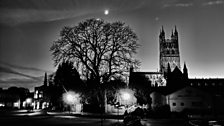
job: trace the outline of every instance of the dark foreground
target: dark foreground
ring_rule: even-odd
[[[102,115],[97,115],[84,114],[84,115],[69,113],[57,113],[37,112],[33,112],[19,111],[17,112],[16,112],[1,114],[0,119],[0,125],[3,126],[17,126],[15,125],[24,126],[61,126],[59,125],[66,126],[124,126],[122,118],[115,115],[113,116],[103,115],[104,119],[101,119]],[[200,126],[200,122],[201,123],[204,126],[207,126],[205,125],[212,126],[214,125],[208,125],[209,124],[202,123],[198,120],[194,120],[182,119],[173,118],[171,119],[142,119],[140,123],[144,126],[194,126],[195,122],[197,124],[196,125]],[[218,124],[214,126],[216,126],[222,126]]]

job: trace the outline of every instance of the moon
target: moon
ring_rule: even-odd
[[[107,8],[105,11],[104,9],[104,14],[107,15],[109,14],[109,10]]]

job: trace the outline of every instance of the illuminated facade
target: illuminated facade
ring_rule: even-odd
[[[177,66],[180,70],[180,55],[179,50],[178,37],[178,33],[176,27],[174,32],[174,34],[172,30],[171,39],[166,39],[165,37],[165,33],[163,28],[162,26],[162,31],[161,29],[159,37],[160,57],[160,62],[159,60],[160,66],[160,72],[165,73],[163,72],[167,72],[168,68],[168,63],[170,66],[172,72]]]

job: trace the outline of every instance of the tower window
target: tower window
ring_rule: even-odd
[[[184,106],[184,103],[181,103],[181,106]]]
[[[169,50],[167,50],[167,54],[169,54]]]
[[[175,52],[176,51],[172,50],[172,54],[175,54]]]
[[[171,104],[174,106],[176,106],[176,103]]]

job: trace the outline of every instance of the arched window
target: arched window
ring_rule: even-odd
[[[172,53],[173,54],[175,54],[175,50],[173,48]]]

